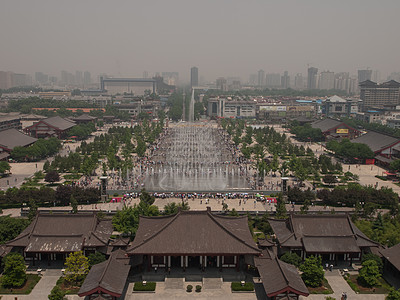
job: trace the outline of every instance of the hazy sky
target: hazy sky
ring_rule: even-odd
[[[181,79],[189,79],[190,67],[198,66],[200,75],[211,81],[220,76],[239,76],[248,81],[249,73],[255,73],[262,68],[267,73],[272,72],[306,73],[308,63],[322,70],[345,71],[353,73],[362,68],[378,69],[385,78],[388,73],[400,70],[400,0],[195,0],[129,0],[125,1],[75,0],[64,1],[54,0],[1,0],[0,11],[0,70],[28,73],[39,71],[59,76],[61,71],[89,70],[92,74],[105,73],[120,76],[142,77],[143,71],[151,73],[166,71],[178,71]]]

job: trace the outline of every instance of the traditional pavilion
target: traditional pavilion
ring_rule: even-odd
[[[301,215],[291,214],[288,219],[284,220],[270,219],[268,220],[275,234],[278,241],[278,252],[281,254],[288,251],[296,253],[304,259],[310,255],[321,255],[323,261],[327,261],[336,263],[339,261],[349,261],[350,265],[354,261],[360,261],[363,253],[370,252],[371,248],[379,247],[379,244],[366,237],[352,222],[349,215]]]
[[[128,256],[143,256],[143,260],[149,269],[180,267],[184,269],[194,267],[204,269],[208,267],[227,268],[235,268],[239,270],[240,264],[250,261],[261,253],[253,239],[249,229],[247,217],[234,217],[218,216],[211,213],[211,209],[207,207],[207,211],[179,211],[176,215],[157,217],[140,217],[138,229],[134,240],[127,250]]]
[[[6,247],[10,248],[14,251],[22,253],[27,260],[64,260],[69,253],[79,251],[84,251],[85,255],[98,251],[103,253],[107,252],[110,237],[113,231],[111,220],[100,220],[95,213],[61,214],[51,214],[39,212],[29,226],[19,235],[14,239],[6,243]]]
[[[127,279],[131,266],[129,263],[129,259],[125,255],[125,251],[120,249],[112,253],[108,260],[93,266],[86,277],[78,293],[81,298],[87,296],[91,299],[115,299],[122,296]]]
[[[266,293],[269,298],[273,300],[290,299],[299,299],[300,295],[307,297],[309,294],[308,290],[300,276],[296,267],[292,265],[279,260],[273,252],[269,250],[264,250],[261,257],[254,257],[255,265],[259,273]]]
[[[38,138],[53,137],[62,138],[66,135],[67,131],[76,125],[76,123],[70,120],[62,118],[58,116],[54,116],[56,117],[52,117],[45,119],[41,120],[38,122],[30,126],[23,129],[32,136]]]

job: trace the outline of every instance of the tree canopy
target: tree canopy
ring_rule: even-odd
[[[25,282],[27,278],[26,273],[26,268],[24,258],[20,253],[12,252],[4,257],[3,262],[4,269],[3,274],[1,281],[2,285],[6,287],[21,287]]]
[[[322,264],[322,260],[321,256],[311,256],[307,258],[306,258],[304,262],[300,266],[300,270],[303,272],[301,276],[306,285],[312,287],[318,287],[322,285],[324,277],[324,272]]]
[[[76,283],[81,281],[85,278],[89,271],[89,263],[88,258],[84,255],[82,251],[76,251],[78,252],[73,252],[68,255],[65,262],[66,269],[65,270],[65,278],[68,282],[72,283]]]
[[[361,160],[374,158],[375,155],[368,145],[359,143],[353,143],[348,139],[344,139],[339,142],[334,140],[330,141],[326,144],[326,149],[333,151],[337,155],[346,159],[350,161],[354,161],[357,159]]]

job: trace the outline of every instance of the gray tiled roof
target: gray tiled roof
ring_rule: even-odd
[[[400,243],[396,245],[386,249],[384,249],[380,251],[383,256],[398,270],[400,271]]]
[[[316,253],[331,252],[344,252],[338,248],[342,248],[347,252],[360,252],[359,247],[377,247],[379,244],[368,239],[351,221],[347,215],[301,215],[291,214],[288,220],[278,220],[270,219],[269,222],[281,246],[286,247],[303,247],[308,252]]]
[[[261,277],[264,288],[268,297],[272,297],[280,294],[289,293],[293,293],[300,295],[308,296],[309,292],[300,276],[296,267],[279,260],[274,254],[269,251],[263,252],[263,257],[255,257],[255,264]]]
[[[75,214],[53,214],[39,213],[29,226],[18,236],[5,244],[9,246],[24,247],[26,252],[69,252],[82,250],[83,247],[101,247],[107,245],[112,232],[112,225],[110,220],[105,220],[99,221],[95,213]]]
[[[175,215],[163,217],[141,217],[135,239],[132,244],[126,251],[130,254],[156,254],[165,255],[169,254],[182,255],[200,255],[205,253],[210,254],[259,254],[260,252],[252,237],[248,227],[247,217],[225,217],[214,215],[209,211],[181,211]]]
[[[69,120],[56,116],[54,117],[48,118],[41,121],[49,125],[59,129],[62,130],[66,130],[71,128],[76,125],[75,123]]]
[[[0,132],[0,145],[2,145],[6,148],[11,150],[18,146],[23,146],[21,147],[27,146],[36,142],[38,140],[37,139],[22,133],[16,129],[12,128],[14,129],[8,129],[1,131]]]
[[[327,118],[328,119],[318,120],[310,124],[312,128],[317,128],[321,129],[322,132],[325,132],[329,130],[342,124],[344,123],[333,119]]]
[[[122,295],[131,266],[125,262],[127,261],[117,259],[117,257],[112,255],[108,260],[93,266],[86,277],[78,293],[80,297],[96,293],[101,290],[108,292],[112,295],[118,297]]]
[[[370,131],[365,134],[354,139],[350,142],[357,143],[361,143],[366,145],[370,147],[370,149],[374,152],[378,152],[392,145],[396,144],[400,142],[400,139],[392,136],[387,135],[373,131]]]

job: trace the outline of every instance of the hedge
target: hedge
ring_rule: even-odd
[[[155,291],[156,286],[156,282],[147,282],[146,285],[143,285],[143,282],[135,282],[134,285],[133,291]]]
[[[251,282],[245,282],[245,283],[242,287],[241,282],[233,282],[232,281],[231,286],[232,291],[254,291],[254,284]]]

